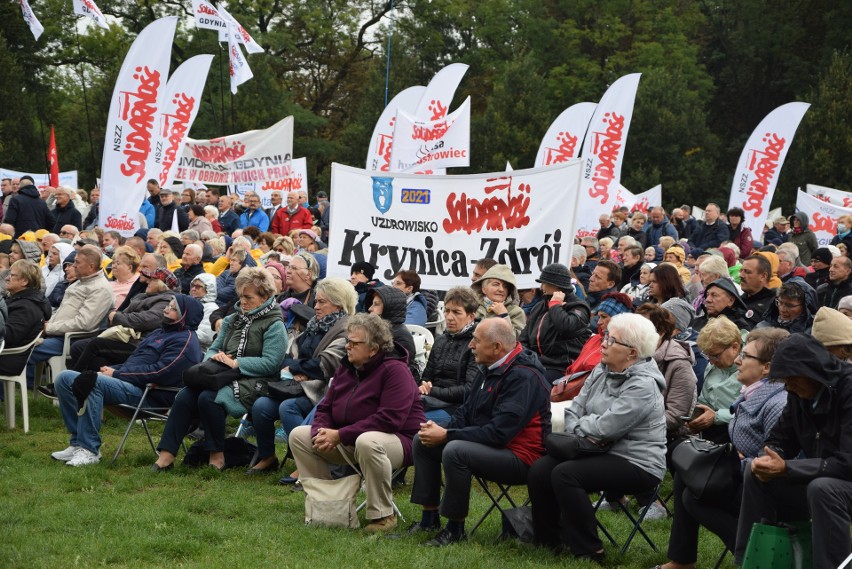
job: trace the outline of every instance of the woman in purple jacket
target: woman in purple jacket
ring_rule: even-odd
[[[360,313],[350,317],[347,326],[346,357],[336,371],[327,393],[318,406],[312,425],[298,426],[291,432],[289,441],[301,478],[331,479],[329,464],[347,464],[342,452],[353,462],[357,461],[366,481],[368,532],[383,532],[396,528],[397,520],[393,510],[391,475],[394,470],[412,463],[411,448],[413,439],[425,417],[418,388],[411,375],[405,355],[394,347],[389,324],[376,315]]]

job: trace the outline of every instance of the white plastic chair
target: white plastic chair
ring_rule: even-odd
[[[4,381],[7,425],[9,429],[15,429],[15,384],[19,384],[22,392],[22,406],[24,429],[25,433],[29,432],[29,424],[28,401],[26,378],[26,363],[19,374],[12,376],[0,375],[0,381]],[[0,352],[0,357],[26,353],[28,361],[41,335],[41,331],[33,341],[26,345],[21,347],[4,349]]]
[[[33,397],[36,398],[40,395],[38,388],[41,384],[41,380],[45,371],[49,371],[49,380],[45,383],[54,383],[57,377],[62,371],[66,370],[67,360],[70,355],[71,344],[73,340],[95,336],[99,334],[101,330],[92,331],[70,332],[65,334],[64,338],[62,354],[50,357],[47,361],[37,364],[34,376]],[[48,365],[45,369],[45,363]]]
[[[421,372],[425,368],[431,348],[434,343],[434,337],[430,331],[424,327],[412,324],[406,324],[407,329],[412,333],[416,351],[415,360]]]
[[[426,328],[433,332],[433,336],[438,336],[444,332],[446,328],[446,322],[444,312],[444,301],[440,300],[437,306],[438,319],[435,321],[425,323]]]

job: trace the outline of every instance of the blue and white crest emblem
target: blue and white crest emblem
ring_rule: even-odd
[[[373,199],[376,207],[380,213],[385,214],[390,208],[392,204],[392,188],[393,178],[387,177],[372,177],[373,183]]]

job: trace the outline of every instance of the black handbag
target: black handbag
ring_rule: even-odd
[[[572,460],[585,457],[603,454],[609,451],[612,443],[598,443],[587,437],[581,437],[573,433],[559,432],[552,432],[545,438],[545,445],[548,455],[553,457],[560,461]]]
[[[305,395],[305,393],[301,383],[294,380],[285,380],[287,379],[268,383],[267,388],[267,395],[274,400],[279,401],[283,401],[294,398],[300,397]]]
[[[672,456],[672,461],[675,471],[686,487],[696,499],[723,499],[728,498],[735,487],[737,478],[740,474],[740,460],[736,451],[731,443],[720,445],[694,436],[686,439],[675,447]]]
[[[185,370],[182,376],[184,385],[189,388],[196,390],[218,390],[234,381],[239,380],[241,376],[239,368],[232,368],[226,364],[212,359],[208,359]]]

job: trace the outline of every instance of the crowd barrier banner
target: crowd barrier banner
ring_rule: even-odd
[[[413,115],[421,98],[426,89],[424,86],[414,86],[406,89],[396,95],[385,108],[375,126],[369,147],[365,168],[370,171],[390,172],[390,168],[394,128],[397,112],[401,110]]]
[[[548,129],[540,145],[535,161],[535,167],[539,167],[564,162],[578,157],[593,113],[596,107],[594,103],[584,102],[573,105],[562,112],[553,122]]]
[[[419,172],[427,170],[435,171],[449,167],[469,167],[470,155],[470,100],[469,96],[456,111],[439,119],[428,121],[408,114],[401,110],[398,111],[394,131],[394,141],[391,158],[391,172]]]
[[[796,102],[783,105],[770,112],[760,123],[751,135],[741,154],[733,179],[728,208],[739,207],[746,213],[742,224],[751,229],[753,235],[760,235],[765,223],[783,163],[801,120],[810,105]]]
[[[93,0],[73,0],[73,10],[75,14],[90,18],[100,27],[107,30],[109,27],[105,17]]]
[[[231,186],[231,193],[234,193],[242,199],[248,191],[252,191],[258,194],[262,203],[261,208],[268,208],[272,206],[271,197],[273,191],[281,191],[285,203],[287,194],[291,191],[308,190],[307,165],[305,157],[300,157],[292,160],[289,166],[285,167],[288,173],[286,177],[279,180],[269,181],[261,183],[253,183],[239,184]]]
[[[806,184],[806,190],[807,194],[818,198],[823,201],[844,207],[852,207],[852,193],[832,188],[810,184]]]
[[[555,261],[570,265],[573,237],[572,220],[580,185],[581,161],[574,160],[543,168],[473,175],[429,176],[407,174],[382,175],[338,164],[332,166],[331,194],[335,199],[331,212],[327,275],[349,279],[353,262],[366,261],[377,267],[376,278],[388,283],[400,269],[414,270],[421,276],[423,288],[445,290],[453,286],[469,285],[471,272],[477,260],[489,257],[512,268],[519,288],[535,288],[543,267]]]
[[[175,172],[175,180],[213,185],[233,185],[251,182],[260,183],[287,179],[291,171],[293,135],[293,119],[291,115],[265,130],[255,130],[208,140],[196,140],[188,138]]]
[[[182,155],[188,133],[197,115],[213,55],[204,54],[192,57],[178,67],[168,80],[162,109],[159,114],[155,142],[154,169],[149,176],[158,180],[161,187],[171,188],[174,180],[174,164],[177,158]]]
[[[635,98],[641,74],[631,74],[622,77],[613,83],[604,94],[594,112],[582,147],[583,175],[578,205],[575,212],[574,227],[580,237],[596,235],[599,228],[598,220],[601,214],[612,212],[619,184],[624,155],[624,150],[633,112]]]
[[[115,230],[126,236],[133,235],[139,227],[139,206],[147,196],[146,185],[148,179],[154,176],[154,144],[156,140],[157,118],[163,107],[170,62],[172,44],[178,18],[172,16],[155,20],[141,32],[131,46],[119,72],[109,108],[102,166],[102,179],[98,225],[106,230]]]
[[[852,215],[852,207],[844,207],[826,202],[817,197],[808,194],[799,190],[797,193],[796,210],[807,214],[809,218],[809,227],[815,234],[820,248],[828,245],[837,232],[837,219],[844,214]]]
[[[646,191],[639,194],[634,194],[619,184],[616,196],[616,207],[627,206],[631,212],[639,211],[647,215],[650,209],[662,205],[661,189],[661,185],[658,185]]]
[[[0,168],[0,178],[8,178],[12,179],[27,175],[32,177],[36,186],[41,189],[50,186],[49,174],[38,174],[27,172],[17,171],[8,169]],[[59,184],[74,189],[78,189],[78,170],[59,172]]]

